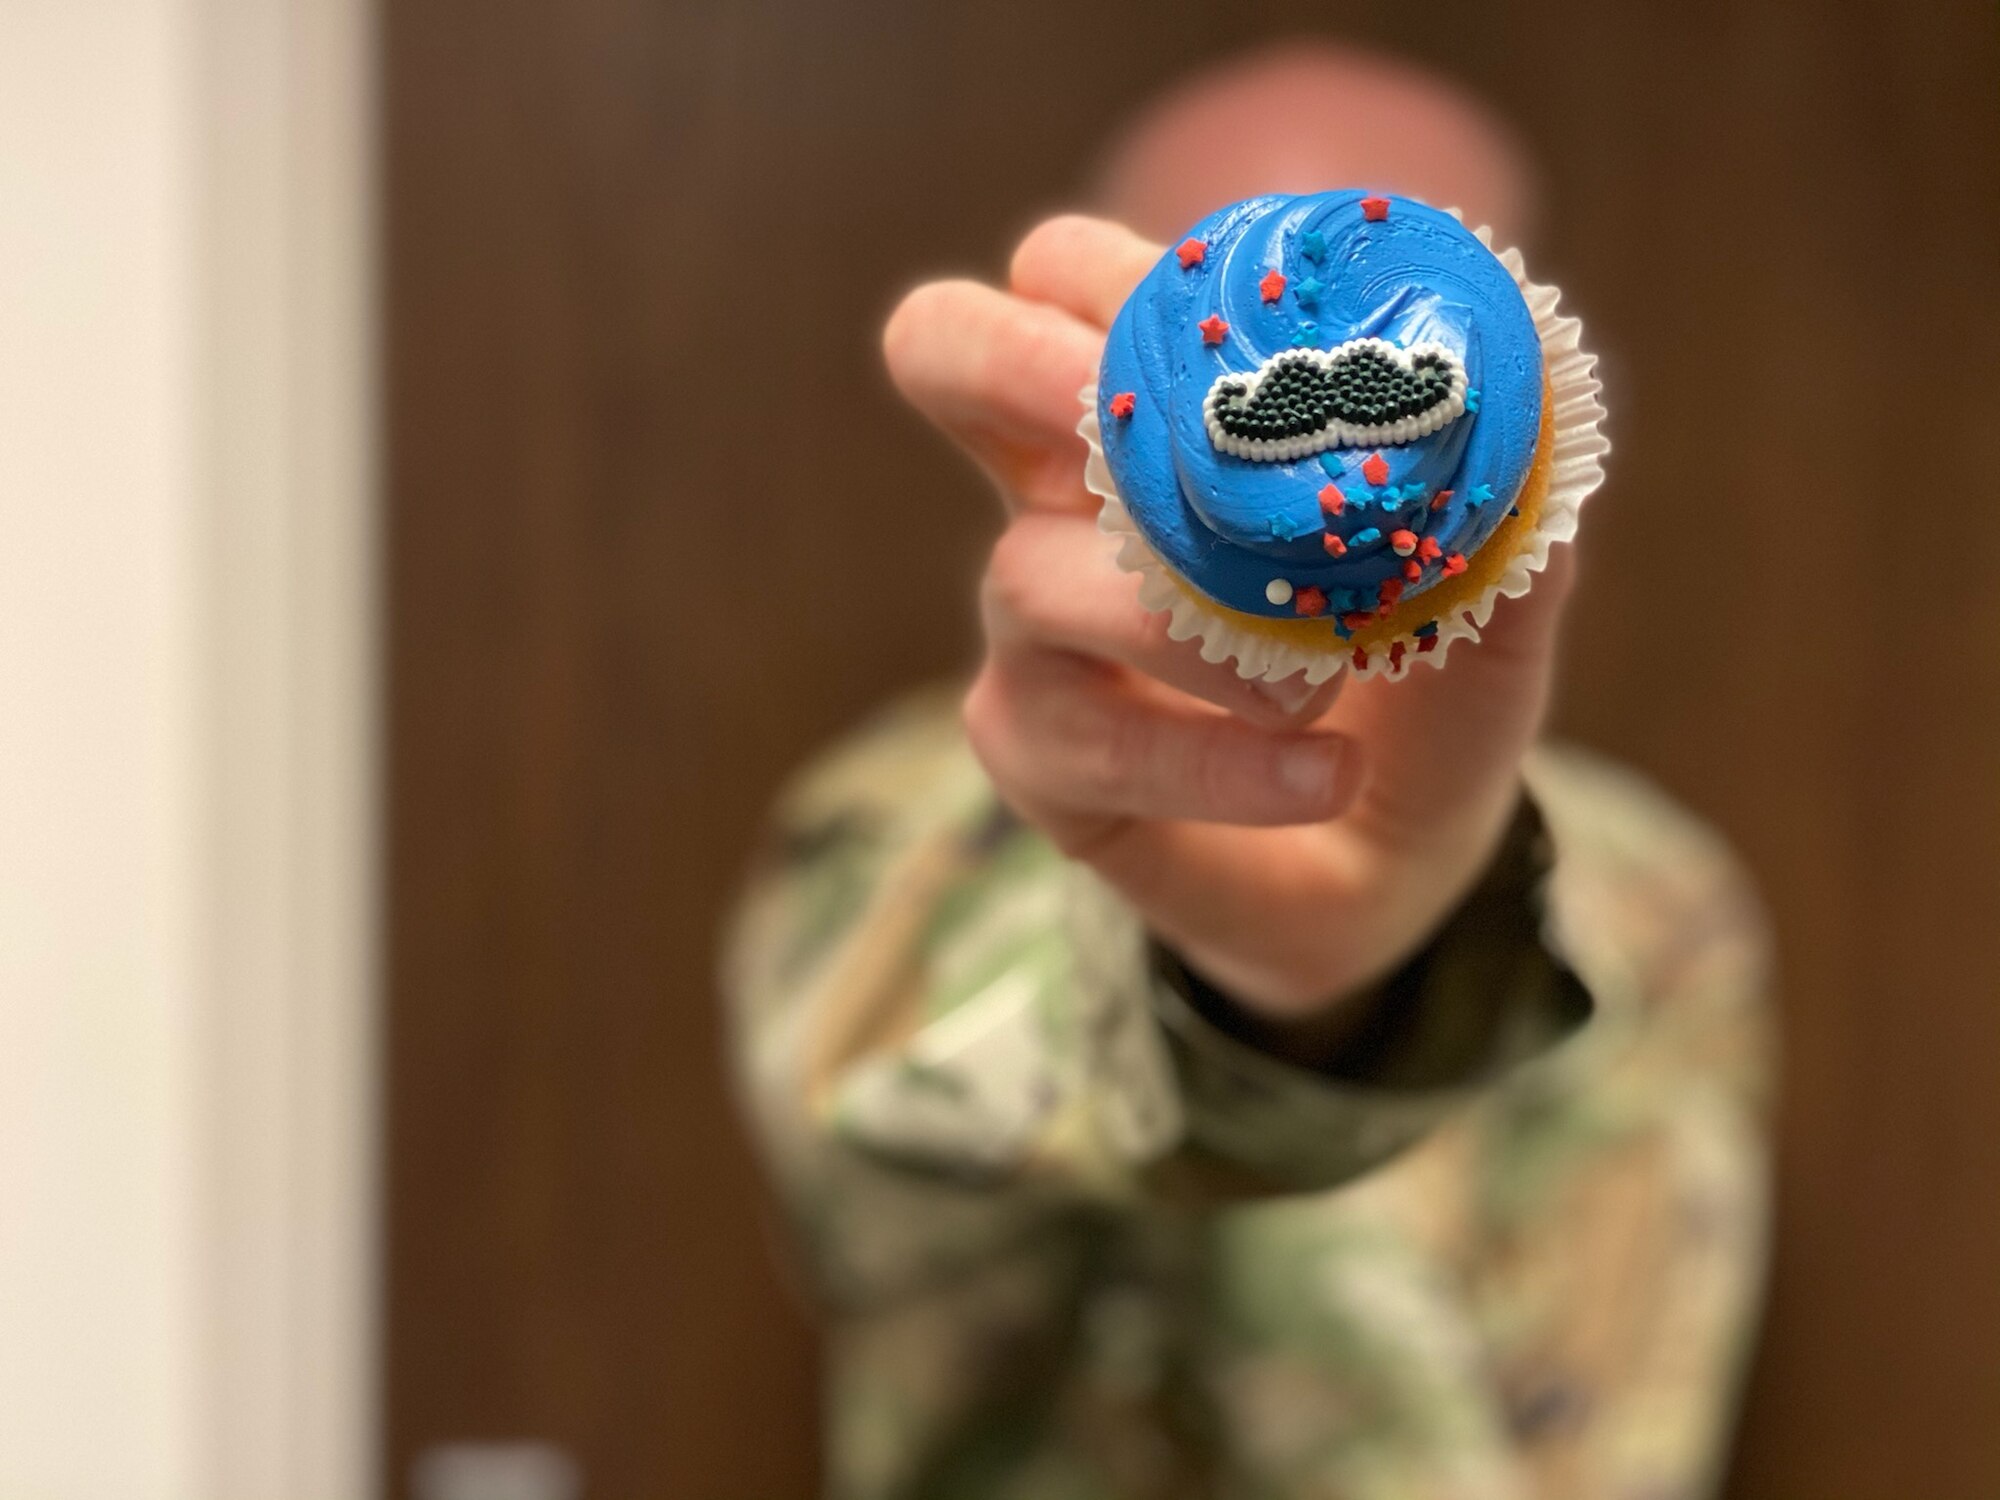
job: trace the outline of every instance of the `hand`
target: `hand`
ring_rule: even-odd
[[[970,744],[1006,800],[1072,857],[1088,863],[1135,907],[1152,930],[1210,980],[1270,1020],[1306,1022],[1411,956],[1462,899],[1492,855],[1519,795],[1519,764],[1544,715],[1558,623],[1572,564],[1561,547],[1526,599],[1501,601],[1481,643],[1460,642],[1446,671],[1420,667],[1398,681],[1252,684],[1166,635],[1166,617],[1140,608],[1136,577],[1115,566],[1115,543],[1095,529],[1098,500],[1084,488],[1079,389],[1095,380],[1106,329],[1128,293],[1163,252],[1117,224],[1063,216],[1031,232],[1013,257],[1009,293],[965,280],[919,286],[895,311],[883,335],[888,368],[902,393],[985,469],[1004,495],[1011,518],[992,555],[983,585],[986,658],[963,706]]]

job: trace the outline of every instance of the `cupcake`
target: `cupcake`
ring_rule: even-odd
[[[1179,240],[1136,288],[1114,322],[1080,430],[1091,445],[1085,480],[1103,502],[1099,525],[1122,538],[1120,565],[1141,575],[1141,603],[1171,614],[1170,635],[1198,639],[1208,661],[1231,659],[1244,678],[1324,680],[1341,670],[1398,677],[1420,660],[1441,666],[1453,641],[1478,637],[1499,595],[1524,595],[1553,543],[1573,537],[1580,503],[1602,482],[1599,389],[1575,319],[1556,315],[1557,292],[1527,281],[1518,252],[1493,253],[1489,233],[1409,198],[1348,190],[1247,199],[1210,215]]]

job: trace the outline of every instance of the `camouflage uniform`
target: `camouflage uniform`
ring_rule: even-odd
[[[1629,775],[1571,751],[1541,750],[1530,767],[1531,805],[1485,884],[1375,1006],[1391,1022],[1325,1066],[1299,1067],[1247,1043],[1200,981],[1178,970],[1105,887],[1007,814],[962,743],[950,699],[932,696],[895,709],[818,766],[782,802],[776,851],[754,883],[730,947],[739,1077],[830,1329],[828,1490],[836,1496],[1397,1500],[1521,1497],[1669,1500],[1709,1493],[1718,1474],[1761,1285],[1766,1232],[1764,952],[1755,904],[1719,842]]]

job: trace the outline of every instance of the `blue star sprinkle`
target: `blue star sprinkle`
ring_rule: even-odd
[[[1491,500],[1494,496],[1490,484],[1480,484],[1473,487],[1468,496],[1470,502],[1475,505]]]
[[[1465,394],[1464,402],[1465,410],[1469,413],[1477,413],[1480,408],[1480,391],[1475,388],[1469,388]]]
[[[1315,535],[1323,531],[1323,519],[1316,513],[1310,522],[1303,522],[1282,511],[1275,511],[1267,514],[1267,525],[1270,536],[1277,541],[1290,541],[1309,534]]]
[[[1300,253],[1303,258],[1316,264],[1322,260],[1325,252],[1325,238],[1319,231],[1308,231],[1300,237]]]
[[[1324,289],[1324,284],[1314,277],[1308,276],[1293,286],[1294,294],[1300,305],[1309,308],[1316,307],[1320,296]]]

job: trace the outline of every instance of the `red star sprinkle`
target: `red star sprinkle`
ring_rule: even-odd
[[[1446,557],[1443,568],[1443,575],[1447,577],[1458,575],[1466,571],[1467,562],[1464,556],[1458,553],[1453,553]]]
[[[1352,658],[1354,667],[1358,670],[1366,668],[1368,653],[1365,648],[1357,647]]]
[[[1372,613],[1356,611],[1344,614],[1340,617],[1342,625],[1351,631],[1358,630],[1366,627],[1372,623],[1373,617]]]
[[[1418,539],[1415,533],[1407,529],[1397,529],[1390,534],[1390,545],[1399,556],[1408,557],[1415,553],[1418,543]]]
[[[1323,545],[1326,552],[1331,556],[1337,558],[1345,555],[1347,548],[1342,538],[1330,532],[1323,537]]]
[[[1335,484],[1329,483],[1318,491],[1318,500],[1323,513],[1329,516],[1338,516],[1344,511],[1345,497]]]
[[[1324,592],[1316,586],[1309,586],[1296,590],[1293,597],[1295,609],[1301,616],[1316,617],[1325,612],[1327,601]]]
[[[1380,196],[1369,196],[1363,198],[1360,205],[1365,219],[1371,221],[1382,221],[1388,217],[1390,202],[1388,198]]]
[[[1439,637],[1434,634],[1420,638],[1417,647],[1419,654],[1427,654],[1436,648]]]
[[[1430,508],[1434,511],[1443,509],[1453,496],[1454,491],[1449,489],[1439,490],[1432,500]]]
[[[1122,419],[1128,419],[1133,415],[1136,405],[1136,392],[1127,391],[1115,394],[1109,402],[1109,409],[1113,416]]]
[[[1392,642],[1389,652],[1389,664],[1392,671],[1400,669],[1405,650],[1403,641]]]
[[[1433,537],[1425,536],[1419,542],[1416,556],[1423,562],[1435,561],[1441,554],[1441,547]]]
[[[1205,345],[1219,345],[1229,330],[1230,325],[1217,315],[1212,314],[1197,325],[1201,333]]]
[[[1279,300],[1287,284],[1285,276],[1274,267],[1266,273],[1259,283],[1259,289],[1263,302],[1273,303]]]
[[[1379,602],[1385,606],[1393,605],[1401,599],[1404,589],[1404,583],[1397,578],[1384,579],[1379,586],[1378,593]]]
[[[1386,483],[1389,471],[1387,463],[1378,452],[1370,455],[1362,464],[1362,472],[1365,480],[1371,485],[1379,486]]]
[[[1207,247],[1204,241],[1192,237],[1180,243],[1175,252],[1183,269],[1189,269],[1204,262]]]
[[[1413,583],[1418,581],[1422,575],[1422,565],[1413,558],[1403,564],[1403,573],[1406,580]]]

